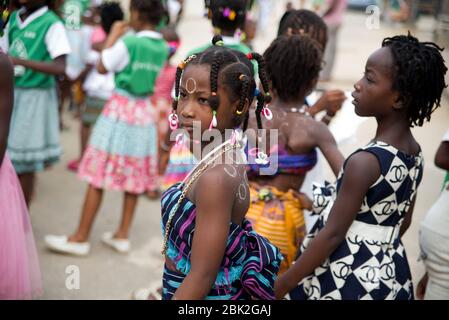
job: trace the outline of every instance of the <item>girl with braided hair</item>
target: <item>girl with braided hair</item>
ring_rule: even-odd
[[[307,36],[292,35],[278,37],[264,53],[265,68],[259,72],[261,78],[267,77],[272,87],[264,88],[264,92],[271,92],[272,100],[270,106],[272,116],[265,110],[257,110],[257,123],[263,122],[263,127],[269,129],[267,139],[272,139],[271,134],[277,132],[277,141],[270,148],[269,166],[250,162],[249,169],[251,204],[246,217],[252,222],[256,232],[267,238],[280,249],[284,257],[281,267],[280,274],[286,271],[293,262],[306,232],[303,209],[308,209],[310,201],[302,194],[298,193],[307,175],[317,163],[317,148],[321,151],[330,164],[335,174],[340,170],[343,158],[337,147],[335,140],[325,124],[315,120],[308,113],[303,104],[305,98],[315,86],[319,74],[322,54],[315,40]],[[254,128],[255,124],[252,118],[249,127]],[[268,173],[267,167],[275,169]],[[261,121],[261,111],[265,116]]]
[[[169,188],[162,197],[162,224],[164,243],[162,252],[165,256],[165,266],[163,276],[163,299],[270,299],[274,298],[272,286],[278,270],[281,258],[278,249],[252,231],[251,224],[244,218],[249,204],[249,192],[244,160],[241,124],[246,131],[249,108],[256,88],[252,63],[243,53],[223,47],[221,37],[217,36],[213,39],[214,46],[185,60],[179,65],[175,84],[176,98],[173,105],[173,113],[169,118],[173,130],[178,124],[188,133],[189,145],[199,161],[184,181]],[[206,137],[211,131],[214,135],[213,142],[195,141],[197,133]],[[259,108],[263,108],[264,100],[258,99]],[[201,157],[208,150],[212,150]]]
[[[446,85],[444,78],[447,68],[437,45],[430,42],[422,42],[409,34],[384,39],[381,47],[368,58],[363,77],[354,86],[353,92],[355,111],[360,116],[376,118],[378,125],[375,136],[369,144],[350,155],[345,162],[335,185],[317,186],[314,191],[314,210],[319,215],[319,219],[305,240],[295,264],[276,281],[276,296],[281,299],[287,292],[294,299],[370,299],[378,300],[405,299],[414,299],[412,281],[409,266],[401,238],[410,225],[418,188],[423,176],[423,159],[420,146],[413,136],[410,127],[421,126],[430,119],[433,111],[440,106],[441,94]]]
[[[237,34],[238,29],[243,27],[245,20],[247,5],[248,0],[211,0],[204,3],[208,12],[208,17],[211,21],[216,34],[221,35],[224,47],[239,51],[245,54],[251,53],[251,49],[242,42]],[[160,166],[163,177],[163,190],[170,186],[169,182],[177,181],[181,181],[193,167],[195,163],[195,159],[187,147],[182,144],[172,145],[169,140],[170,133],[169,131],[161,142],[160,158],[161,160]],[[207,44],[189,51],[187,57],[203,51],[210,47],[211,43]],[[257,70],[257,64],[253,63],[255,70]]]
[[[278,36],[306,35],[316,41],[322,54],[327,46],[327,26],[323,19],[313,11],[303,9],[298,10],[289,10],[284,13],[279,23],[278,32]],[[314,117],[321,113],[326,113],[320,120],[329,125],[333,118],[342,107],[346,99],[346,95],[344,91],[336,89],[332,89],[321,92],[315,87],[311,94],[305,98],[304,104],[309,114]],[[300,191],[304,193],[309,197],[313,197],[312,190],[312,183],[316,181],[320,181],[324,180],[323,171],[323,164],[325,160],[322,154],[318,151],[317,163],[308,173],[305,180],[302,185]],[[304,214],[306,229],[309,231],[315,222],[317,217],[308,210],[304,210]],[[310,96],[314,96],[315,94],[320,96],[313,104],[309,103],[311,101]],[[337,135],[336,140],[339,140]]]

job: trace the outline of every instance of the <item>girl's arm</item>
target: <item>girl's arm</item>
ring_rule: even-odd
[[[318,146],[329,164],[335,176],[339,176],[338,175],[344,163],[344,159],[343,155],[338,148],[336,141],[329,129],[323,122],[319,122],[312,119],[310,121],[310,133],[313,138],[314,144]]]
[[[275,283],[275,296],[279,299],[296,287],[301,280],[310,274],[325,261],[340,244],[344,239],[348,230],[360,209],[364,198],[369,188],[379,177],[381,172],[379,163],[377,159],[373,154],[366,152],[358,152],[350,157],[345,167],[345,171],[337,198],[330,212],[327,223],[324,227],[311,242],[307,248],[289,270],[279,277]]]
[[[415,194],[415,196],[412,201],[409,209],[407,213],[405,214],[404,219],[400,228],[400,234],[399,232],[400,237],[402,237],[408,229],[411,224],[412,220],[412,217],[415,205],[417,194]]]
[[[21,65],[32,70],[48,74],[55,75],[63,75],[65,72],[66,60],[66,56],[62,55],[49,62],[35,61],[29,60],[25,60],[14,57],[9,57],[14,65]]]
[[[159,162],[158,160],[159,166],[159,176],[163,176],[164,175],[169,162],[171,149],[172,147],[172,143],[170,140],[171,132],[170,128],[165,135],[163,140],[162,138],[160,142],[159,143]]]
[[[8,57],[4,54],[0,52],[0,120],[0,167],[1,167],[4,156],[7,146],[9,127],[13,104],[14,99],[13,90],[14,83],[13,76],[13,69]]]
[[[235,193],[232,178],[224,174],[223,167],[220,165],[209,170],[201,176],[196,184],[195,190],[196,214],[195,231],[192,244],[191,263],[191,269],[174,295],[173,299],[192,300],[204,299],[210,291],[218,273],[222,261],[224,256],[227,240],[229,234],[232,210]]]
[[[129,25],[127,22],[123,21],[117,21],[112,25],[111,30],[104,44],[103,50],[106,49],[111,48],[117,41],[121,37],[129,30]],[[107,69],[103,63],[102,59],[103,59],[101,56],[97,65],[97,71],[102,74],[106,74],[109,71],[114,71],[112,70],[107,70]]]
[[[341,108],[346,98],[344,91],[340,90],[328,90],[323,92],[319,99],[315,103],[315,104],[310,107],[308,111],[314,117],[318,113],[326,109],[326,114],[332,118]]]

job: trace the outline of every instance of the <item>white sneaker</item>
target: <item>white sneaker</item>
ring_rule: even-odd
[[[85,256],[89,254],[90,248],[90,242],[74,242],[68,241],[68,236],[63,236],[47,235],[44,240],[46,245],[49,249],[54,251],[60,253],[70,254],[80,256]]]
[[[114,238],[112,233],[110,232],[105,232],[102,237],[102,241],[104,244],[109,246],[117,251],[121,253],[128,253],[130,250],[130,241],[127,239],[116,239]]]

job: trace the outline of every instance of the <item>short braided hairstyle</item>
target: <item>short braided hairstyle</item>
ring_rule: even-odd
[[[393,57],[393,90],[397,90],[400,95],[399,99],[407,110],[408,118],[410,126],[422,126],[425,120],[429,121],[433,112],[440,106],[442,92],[447,86],[445,82],[445,75],[448,69],[441,54],[442,48],[432,42],[421,42],[416,38],[412,36],[409,31],[408,35],[401,35],[385,38],[382,42],[382,47],[386,47],[390,49]]]
[[[264,57],[266,65],[266,70],[271,81],[272,88],[282,101],[288,102],[297,100],[300,94],[307,94],[307,90],[310,90],[314,80],[318,78],[322,63],[322,52],[317,43],[308,36],[293,35],[291,36],[281,36],[274,40],[269,47],[264,53]]]
[[[323,52],[325,48],[328,40],[327,35],[327,26],[323,19],[314,12],[309,10],[303,9],[298,10],[289,10],[285,12],[280,21],[278,31],[278,36],[288,35],[289,31],[293,34],[307,35],[316,40],[320,45],[321,45]]]

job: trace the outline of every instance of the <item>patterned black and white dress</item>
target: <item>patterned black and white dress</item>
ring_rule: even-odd
[[[290,294],[290,299],[373,299],[377,300],[392,299],[414,299],[410,270],[405,251],[399,236],[400,227],[415,195],[422,178],[423,170],[423,160],[421,151],[417,156],[408,155],[383,142],[375,141],[355,152],[366,151],[376,156],[381,166],[381,176],[369,189],[364,199],[362,206],[348,232],[345,239],[321,266],[316,269],[312,274],[302,280]],[[310,242],[324,226],[333,203],[338,193],[344,172],[344,166],[334,186],[328,183],[324,186],[314,185],[314,211],[320,217],[304,241],[299,254],[308,246]]]

